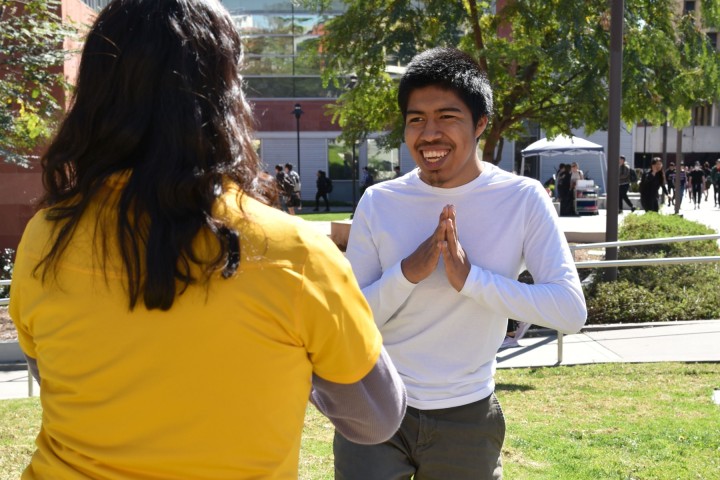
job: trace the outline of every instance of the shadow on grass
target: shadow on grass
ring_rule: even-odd
[[[495,391],[516,392],[521,392],[530,391],[536,389],[532,385],[522,384],[497,383],[495,387]]]

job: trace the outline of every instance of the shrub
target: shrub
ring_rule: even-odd
[[[720,318],[720,297],[717,293],[717,286],[720,282],[720,266],[716,263],[618,268],[618,281],[602,284],[602,274],[597,272],[592,281],[586,285],[585,290],[588,306],[588,324],[661,321]],[[618,235],[621,240],[627,240],[689,236],[715,233],[706,226],[676,216],[647,213],[643,215],[633,215],[626,217]],[[621,248],[618,253],[618,259],[717,256],[720,250],[716,241],[709,240],[628,247]]]
[[[4,280],[11,279],[12,275],[13,267],[14,250],[9,248],[5,248],[0,254],[0,280]],[[9,291],[9,287],[0,287],[0,298],[7,298]]]

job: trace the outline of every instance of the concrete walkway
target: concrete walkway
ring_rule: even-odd
[[[562,341],[562,361],[559,360],[557,332],[547,331],[540,335],[522,338],[517,347],[503,349],[497,354],[498,368],[515,368],[602,363],[681,362],[720,362],[720,320],[669,322],[646,324],[591,326],[586,327],[578,334],[564,335]]]
[[[607,210],[601,209],[598,214],[578,217],[559,217],[559,223],[569,242],[574,243],[591,243],[604,242],[607,223]],[[699,208],[695,209],[687,195],[681,206],[679,214],[684,218],[704,224],[720,233],[720,208],[714,207],[711,192],[708,202],[702,201]],[[661,214],[674,214],[674,206],[670,207],[666,204],[661,207]],[[621,225],[624,218],[631,214],[625,205],[625,210],[618,218],[618,225]],[[632,214],[639,215],[644,214],[644,210],[637,210]]]

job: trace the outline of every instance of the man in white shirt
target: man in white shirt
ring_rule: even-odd
[[[538,181],[511,174],[479,159],[476,143],[487,125],[492,107],[492,92],[484,72],[472,58],[454,49],[432,49],[413,58],[400,82],[398,102],[405,121],[405,141],[418,168],[403,177],[373,185],[358,203],[346,252],[383,336],[384,344],[406,385],[408,409],[399,431],[387,442],[373,446],[357,445],[336,432],[334,448],[337,479],[450,479],[494,479],[502,477],[501,451],[506,424],[494,392],[495,355],[505,336],[508,318],[575,333],[586,321],[585,301],[574,263],[549,196]],[[517,282],[518,274],[527,269],[533,275],[534,285]]]

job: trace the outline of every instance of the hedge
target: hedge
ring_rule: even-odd
[[[720,318],[720,265],[716,262],[661,266],[618,268],[618,280],[604,283],[602,273],[597,271],[584,286],[588,309],[588,324],[650,322]],[[712,234],[717,232],[701,224],[673,215],[662,215],[651,212],[640,215],[627,215],[618,234],[619,240],[630,240]],[[708,240],[628,247],[621,247],[618,252],[618,259],[718,256],[720,252],[717,241]]]

